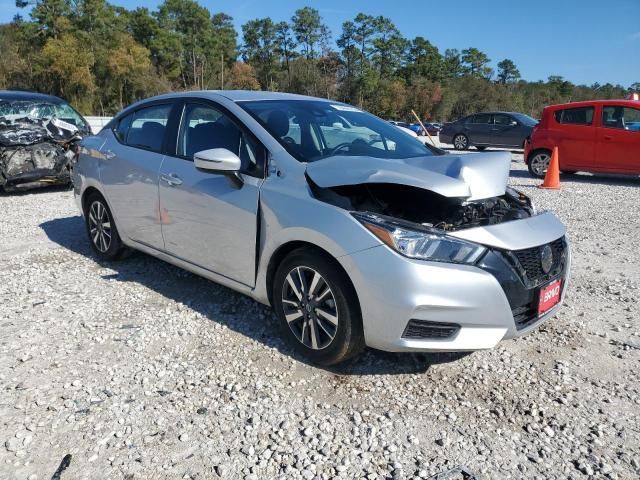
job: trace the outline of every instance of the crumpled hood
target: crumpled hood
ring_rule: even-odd
[[[452,154],[402,159],[386,159],[357,156],[335,156],[308,164],[306,172],[313,182],[323,188],[372,183],[387,183],[405,185],[429,190],[446,197],[465,198],[468,202],[503,195],[507,184],[510,170],[511,156],[510,152],[489,152],[457,155]]]

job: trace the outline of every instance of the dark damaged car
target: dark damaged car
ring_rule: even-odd
[[[389,351],[459,351],[493,348],[499,341],[524,335],[558,312],[567,288],[571,260],[564,225],[551,212],[537,212],[529,198],[507,186],[511,161],[509,152],[451,155],[430,147],[379,118],[342,103],[294,95],[265,92],[222,91],[173,94],[148,99],[123,110],[98,136],[85,139],[74,174],[74,190],[94,252],[102,259],[117,259],[129,248],[138,249],[234,289],[273,307],[287,339],[308,358],[320,364],[338,363],[368,346]]]
[[[57,97],[32,92],[0,91],[0,191],[11,191],[28,189],[53,184],[69,184],[71,177],[70,172],[78,150],[78,144],[81,138],[91,134],[87,121],[65,101]]]

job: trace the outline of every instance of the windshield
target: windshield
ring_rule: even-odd
[[[8,100],[0,99],[0,118],[4,118],[8,120],[14,120],[27,117],[32,119],[49,120],[56,118],[76,126],[80,131],[88,129],[87,123],[69,104],[65,103],[56,104],[42,101],[18,100]]]
[[[348,105],[314,100],[264,100],[256,101],[238,102],[240,106],[253,116],[292,156],[303,162],[312,162],[336,155],[347,156],[364,156],[394,159],[427,156],[441,153],[437,150],[429,148],[418,140],[385,121]]]
[[[534,126],[538,124],[538,120],[535,119],[525,114],[524,114],[519,113],[514,115],[518,121],[520,121],[523,125],[528,126]]]

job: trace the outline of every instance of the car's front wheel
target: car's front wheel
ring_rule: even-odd
[[[127,250],[120,238],[115,222],[108,206],[104,198],[99,193],[93,192],[87,199],[85,205],[85,222],[88,236],[92,247],[97,256],[101,259],[106,260],[114,260],[122,257]]]
[[[297,351],[314,363],[322,365],[331,365],[344,361],[364,349],[364,339],[360,309],[355,291],[345,272],[327,254],[311,249],[298,249],[289,254],[279,266],[274,277],[273,296],[273,305],[285,336]]]
[[[463,134],[457,134],[453,139],[453,145],[456,150],[464,150],[468,149],[469,145],[469,140],[467,136]]]
[[[545,150],[540,150],[531,155],[528,162],[528,168],[529,172],[533,177],[538,178],[544,178],[545,175],[548,168],[551,156],[549,152]]]

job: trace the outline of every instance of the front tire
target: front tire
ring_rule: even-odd
[[[360,309],[355,291],[345,272],[328,255],[313,249],[301,248],[290,253],[279,266],[274,277],[273,296],[272,295],[274,309],[280,321],[284,336],[297,351],[313,363],[328,366],[344,361],[360,352],[365,347]]]
[[[467,150],[469,146],[469,140],[467,136],[463,134],[457,134],[453,139],[453,145],[456,150]]]
[[[531,175],[536,178],[542,179],[545,175],[548,168],[551,157],[550,151],[545,150],[540,150],[533,153],[529,158],[527,164],[528,170]]]
[[[95,253],[100,259],[109,261],[118,259],[123,257],[127,250],[120,238],[115,222],[105,199],[99,193],[93,192],[87,199],[85,205],[85,223],[90,243]]]

